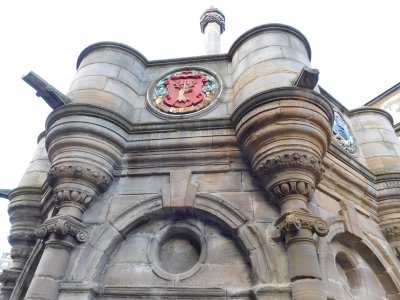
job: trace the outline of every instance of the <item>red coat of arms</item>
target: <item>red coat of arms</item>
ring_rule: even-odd
[[[164,112],[173,114],[190,113],[201,109],[207,106],[216,99],[216,94],[218,90],[218,82],[214,76],[203,71],[192,69],[193,70],[178,71],[168,75],[159,81],[155,86],[153,92],[153,99],[155,106]]]
[[[204,83],[208,81],[207,77],[199,73],[195,74],[190,71],[185,71],[187,72],[183,72],[179,75],[172,76],[164,81],[167,90],[167,94],[163,98],[164,102],[169,106],[174,107],[187,107],[199,104],[201,102],[204,100],[205,96],[202,90]]]

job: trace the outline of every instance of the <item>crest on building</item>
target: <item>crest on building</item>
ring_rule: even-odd
[[[354,154],[356,151],[356,145],[355,140],[348,125],[344,120],[340,114],[335,111],[334,114],[334,124],[332,128],[333,134],[334,134],[334,138],[339,145],[346,151],[351,154]]]
[[[221,89],[221,84],[216,75],[207,70],[191,68],[176,70],[165,75],[154,83],[150,89],[147,100],[153,110],[169,115],[184,115],[194,113],[209,107],[212,103],[216,101],[219,96]]]

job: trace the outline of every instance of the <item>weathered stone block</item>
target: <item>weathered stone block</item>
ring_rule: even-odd
[[[162,279],[161,279],[154,274],[149,264],[141,263],[124,263],[120,264],[116,264],[110,265],[105,273],[103,281],[105,284],[115,286],[147,286],[150,284],[164,285],[169,283]]]
[[[153,176],[131,177],[125,177],[120,180],[119,193],[120,195],[133,194],[131,195],[140,194],[148,194],[161,193],[161,190],[164,185],[169,182],[169,176],[165,175],[157,175]]]
[[[27,294],[24,299],[31,300],[39,299],[44,300],[52,300],[57,299],[58,293],[58,285],[54,283],[57,282],[53,279],[48,277],[39,277],[35,276],[31,284],[31,286],[33,286],[37,287],[34,292],[29,292],[29,290]]]
[[[137,94],[140,95],[145,93],[145,91],[146,85],[135,75],[127,70],[123,69],[121,69],[118,76],[118,80],[124,83],[125,84]]]
[[[120,246],[116,253],[112,257],[112,261],[114,264],[127,263],[133,263],[137,262],[142,263],[149,263],[147,256],[148,249],[151,237],[152,236],[141,234],[133,234],[126,239]]]
[[[222,193],[214,194],[218,197],[228,202],[238,210],[240,211],[249,218],[252,219],[254,218],[253,201],[253,196],[251,192],[237,192],[235,193]]]
[[[70,93],[71,93],[78,90],[87,89],[97,89],[101,90],[105,87],[107,79],[108,78],[104,76],[94,75],[90,76],[81,77],[76,79],[75,79],[71,85],[69,92]]]
[[[252,192],[253,197],[254,217],[255,222],[272,223],[278,218],[279,214],[278,208],[273,204],[272,203],[270,199],[268,199],[266,193],[263,191]]]
[[[133,99],[137,99],[138,95],[135,91],[125,84],[124,84],[119,81],[111,79],[108,79],[104,88],[105,91],[115,94],[124,99],[129,103],[134,103]]]
[[[85,66],[79,69],[75,77],[76,79],[79,78],[87,76],[103,76],[111,78],[117,79],[119,73],[121,69],[121,67],[112,64],[106,63],[94,63]]]
[[[239,191],[242,189],[241,180],[241,172],[229,172],[227,173],[219,173],[197,174],[193,174],[192,178],[192,182],[198,185],[199,191],[206,192],[210,192],[229,191],[227,192]]]

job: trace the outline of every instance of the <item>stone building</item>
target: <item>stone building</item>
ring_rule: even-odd
[[[209,51],[207,56],[150,61],[130,46],[104,41],[87,47],[78,58],[76,75],[66,96],[32,72],[24,78],[53,109],[46,122],[46,130],[38,137],[38,149],[18,187],[8,193],[11,228],[10,236],[12,264],[1,276],[1,299],[298,299],[400,299],[400,203],[400,143],[394,131],[392,117],[382,109],[367,106],[350,111],[317,84],[319,72],[310,66],[311,48],[304,35],[292,27],[280,24],[268,24],[251,29],[239,37],[226,54],[218,54],[219,36],[224,31],[224,16],[215,8],[202,15],[201,29],[205,33]]]

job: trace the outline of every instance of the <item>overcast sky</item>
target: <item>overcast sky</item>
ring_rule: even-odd
[[[0,49],[1,105],[0,131],[1,135],[0,176],[0,189],[16,187],[31,158],[36,147],[36,138],[44,128],[45,119],[51,110],[44,101],[36,97],[33,89],[21,80],[21,76],[32,70],[65,94],[75,74],[76,61],[81,51],[90,44],[101,41],[115,41],[130,45],[151,60],[204,54],[203,37],[200,31],[199,18],[203,11],[211,5],[218,7],[226,15],[226,30],[221,38],[222,52],[226,53],[234,41],[245,31],[261,24],[278,22],[294,26],[306,36],[312,48],[312,66],[320,70],[320,85],[349,109],[359,107],[387,89],[399,82],[400,58],[399,20],[400,2],[395,0],[365,1],[307,1],[261,0],[257,1],[207,0],[122,1],[80,0],[59,1],[27,0],[13,0],[0,2],[1,45]],[[6,239],[8,233],[7,200],[0,199],[0,253],[9,249]]]

